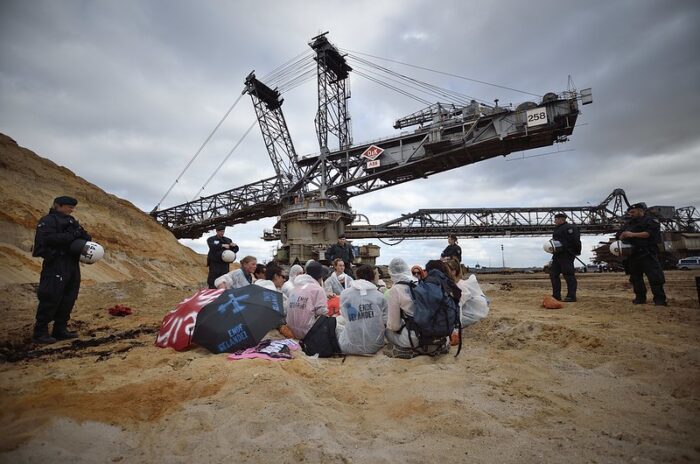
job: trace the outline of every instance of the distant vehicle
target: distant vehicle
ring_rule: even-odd
[[[691,257],[680,259],[677,264],[677,268],[681,270],[687,270],[700,269],[700,257]]]

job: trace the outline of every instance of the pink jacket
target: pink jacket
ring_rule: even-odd
[[[302,339],[312,327],[317,317],[321,315],[327,315],[327,297],[325,291],[314,278],[306,274],[302,274],[295,278],[294,286],[289,295],[289,306],[287,312],[287,324],[296,338]]]

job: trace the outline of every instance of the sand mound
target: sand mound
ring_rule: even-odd
[[[75,217],[107,251],[105,258],[95,265],[82,267],[84,281],[105,282],[135,279],[185,285],[206,280],[205,258],[177,242],[174,236],[129,202],[108,193],[77,176],[69,170],[22,147],[9,137],[0,133],[0,268],[0,285],[37,282],[42,260],[31,257],[35,227],[40,217],[47,213],[53,199],[58,195],[67,194],[75,197],[80,201]]]

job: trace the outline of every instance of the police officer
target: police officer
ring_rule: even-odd
[[[80,255],[71,251],[71,244],[76,240],[91,240],[91,236],[81,227],[76,219],[71,216],[77,204],[77,199],[66,196],[54,198],[53,205],[48,214],[40,219],[36,229],[33,257],[43,257],[43,262],[37,294],[39,301],[32,341],[36,343],[49,344],[60,340],[77,338],[77,332],[68,331],[67,326],[73,307],[78,295],[81,279],[79,264]],[[48,324],[54,322],[51,335],[49,335]]]
[[[642,276],[646,274],[653,296],[654,305],[667,306],[667,301],[663,286],[665,282],[664,274],[658,259],[658,244],[661,240],[660,226],[659,221],[646,214],[646,203],[636,203],[628,207],[628,218],[621,230],[616,233],[616,238],[632,245],[633,247],[631,256],[623,260],[625,271],[629,276],[635,295],[634,304],[645,304],[647,300],[647,290]]]
[[[457,243],[457,236],[454,234],[450,234],[448,237],[448,245],[441,254],[441,258],[445,258],[454,257],[461,263],[462,257],[462,252],[461,248]]]
[[[581,251],[580,233],[576,225],[566,222],[568,216],[564,213],[557,213],[554,217],[554,221],[555,227],[552,235],[552,239],[561,243],[561,248],[554,250],[552,262],[550,269],[550,278],[552,286],[552,295],[556,300],[561,300],[561,284],[560,275],[563,274],[567,287],[567,295],[563,301],[568,302],[576,302],[577,282],[575,274],[574,261],[576,257]]]
[[[339,258],[343,260],[345,264],[345,273],[354,279],[354,274],[351,265],[354,259],[354,256],[352,246],[346,242],[346,236],[342,233],[338,238],[337,243],[330,246],[326,252],[325,258],[332,263],[335,259]]]
[[[214,281],[219,277],[229,272],[229,263],[222,260],[222,253],[226,250],[230,250],[237,254],[239,247],[229,238],[224,236],[226,225],[217,225],[215,229],[217,234],[208,238],[207,242],[209,249],[207,256],[207,265],[209,268],[207,282],[209,289],[215,289]]]

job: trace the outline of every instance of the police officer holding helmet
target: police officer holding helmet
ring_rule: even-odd
[[[33,257],[43,257],[43,262],[37,294],[39,301],[32,341],[36,343],[45,344],[54,343],[58,340],[77,338],[77,333],[68,330],[67,325],[80,288],[81,278],[79,263],[81,247],[92,238],[71,215],[78,203],[76,199],[68,196],[61,196],[54,199],[53,205],[48,214],[40,219],[36,229]],[[48,324],[54,322],[51,335],[49,335]],[[75,249],[71,245],[76,241],[80,246]]]
[[[550,278],[552,286],[552,295],[556,300],[561,300],[561,284],[560,275],[563,274],[567,287],[567,295],[563,301],[570,302],[576,302],[577,284],[577,280],[575,274],[574,259],[581,253],[581,248],[580,233],[577,226],[566,222],[567,216],[565,213],[558,213],[554,215],[555,227],[553,231],[552,240],[557,241],[561,244],[561,249],[554,249],[552,263],[550,269]]]
[[[658,259],[658,244],[661,240],[660,225],[658,220],[646,214],[647,207],[645,203],[636,203],[629,206],[627,212],[629,217],[621,230],[616,233],[616,239],[620,240],[633,246],[631,255],[623,261],[624,268],[634,289],[635,297],[632,304],[645,304],[647,300],[647,290],[642,275],[646,274],[653,296],[654,305],[667,306],[667,301],[664,289],[665,277]]]
[[[224,251],[229,250],[235,253],[239,252],[239,247],[229,238],[224,235],[226,226],[221,224],[216,226],[216,234],[208,238],[207,242],[209,250],[207,256],[207,265],[209,268],[207,282],[209,289],[215,289],[214,281],[219,277],[229,272],[229,263],[223,260],[222,255]]]

